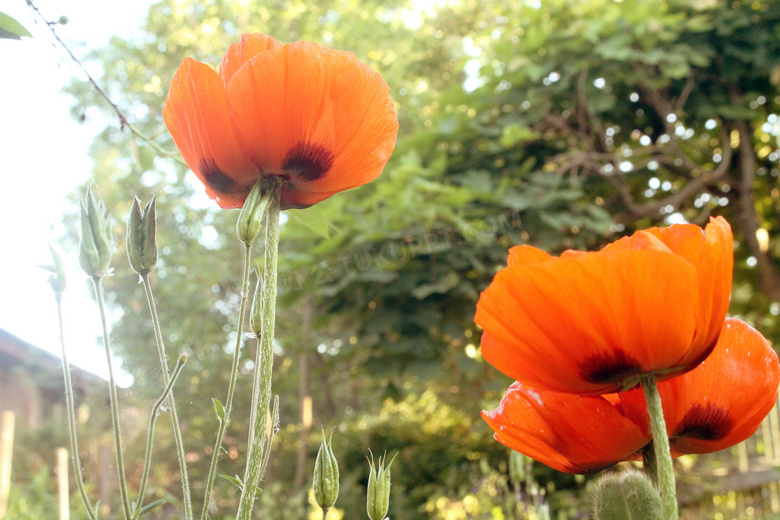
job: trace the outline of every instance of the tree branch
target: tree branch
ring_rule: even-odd
[[[42,14],[37,6],[33,2],[33,0],[25,0],[30,9],[39,17],[50,31],[59,45],[68,55],[75,64],[80,68],[96,91],[106,100],[118,117],[120,124],[120,128],[127,128],[139,138],[145,142],[161,155],[175,160],[186,167],[186,163],[177,155],[164,149],[132,124],[122,110],[111,100],[109,96],[96,80],[89,72],[80,60],[75,55],[69,47],[61,38],[55,29],[57,22],[50,21]]]

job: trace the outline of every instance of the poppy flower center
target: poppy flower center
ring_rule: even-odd
[[[676,437],[686,437],[704,440],[716,440],[724,437],[732,429],[733,421],[727,411],[708,402],[706,405],[696,404],[688,411],[680,423],[673,436]]]
[[[601,353],[590,357],[584,360],[580,365],[580,371],[584,380],[597,384],[619,383],[631,377],[642,373],[642,369],[638,361],[637,361],[622,350],[617,349],[610,351]]]

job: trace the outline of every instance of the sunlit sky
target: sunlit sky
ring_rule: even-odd
[[[87,148],[100,128],[98,122],[79,123],[69,115],[73,99],[59,91],[73,77],[84,77],[62,49],[54,45],[50,32],[32,13],[24,0],[8,0],[0,4],[0,9],[22,23],[34,36],[20,41],[0,39],[0,68],[3,72],[0,82],[0,171],[3,183],[0,197],[0,327],[28,342],[55,353],[60,352],[56,308],[46,272],[36,266],[51,263],[48,245],[63,235],[63,214],[74,211],[65,198],[89,178],[92,164]],[[56,29],[79,57],[106,44],[111,36],[130,37],[141,21],[150,1],[107,2],[103,0],[35,0],[36,4],[48,20],[56,20],[62,15],[69,17],[69,23]],[[65,337],[71,362],[101,375],[106,372],[105,358],[96,340],[101,331],[98,312],[89,295],[89,280],[78,268],[78,250],[66,250],[64,255],[68,271],[68,288],[64,296]],[[92,75],[100,76],[101,71],[92,64],[86,64]]]

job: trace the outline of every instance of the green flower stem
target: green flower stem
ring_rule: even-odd
[[[64,337],[61,297],[61,294],[56,292],[55,297],[57,305],[61,349],[61,353],[66,392],[66,400],[68,416],[68,424],[70,436],[70,445],[75,477],[79,493],[90,520],[98,520],[88,496],[82,476],[80,462],[76,426],[76,419],[74,403],[74,396],[69,364],[66,352]]]
[[[186,520],[193,520],[193,515],[190,488],[184,446],[176,407],[173,392],[168,397],[168,403],[177,452],[180,470],[183,495],[184,512]],[[157,311],[153,295],[148,273],[141,276],[152,318],[158,352],[161,364],[164,385],[169,386],[171,378],[169,372],[166,353]]]
[[[234,350],[227,397],[224,407],[224,419],[220,417],[220,424],[212,456],[206,487],[204,503],[200,520],[207,520],[211,496],[216,476],[218,461],[225,433],[229,421],[239,368],[240,350],[243,333],[243,327],[246,311],[246,304],[248,297],[249,276],[251,256],[251,244],[244,244],[245,253],[244,257],[243,276],[241,295],[241,301],[239,313],[239,320],[237,328],[235,350]]]
[[[151,411],[147,433],[147,443],[144,463],[144,467],[138,497],[135,505],[133,519],[138,518],[142,506],[148,480],[149,473],[151,466],[151,457],[153,445],[156,420],[161,407],[170,395],[172,388],[180,374],[183,367],[187,360],[186,354],[179,357],[179,358],[167,385],[159,399],[155,403]]]
[[[651,442],[644,447],[641,451],[643,462],[643,470],[650,479],[654,486],[658,487],[658,473],[655,448],[654,447],[654,442]]]
[[[264,478],[271,452],[270,448],[273,442],[274,437],[278,429],[276,426],[279,420],[279,397],[278,395],[274,397],[273,410],[273,415],[272,413],[274,427],[271,428],[268,437],[268,447],[264,450],[263,459],[261,464],[260,475],[258,481],[260,481]]]
[[[322,520],[327,520],[328,512],[330,510],[324,509],[322,512]]]
[[[125,519],[131,519],[130,500],[128,495],[120,427],[120,423],[116,385],[113,371],[110,344],[102,285],[101,276],[93,276],[92,278],[96,293],[101,317],[105,350],[108,367],[109,383],[109,393],[117,467],[119,482],[120,495]]]
[[[661,495],[663,506],[663,512],[665,520],[678,520],[678,514],[676,498],[675,480],[669,443],[663,412],[662,403],[654,374],[645,374],[640,380],[644,392],[651,424],[657,469],[657,480]]]
[[[264,283],[262,291],[262,327],[257,355],[252,400],[254,404],[251,414],[247,463],[237,516],[237,520],[250,520],[252,508],[262,471],[266,438],[267,418],[272,392],[273,353],[277,282],[278,251],[280,231],[279,227],[281,188],[281,184],[273,179],[267,188],[269,200],[265,215],[265,236]]]

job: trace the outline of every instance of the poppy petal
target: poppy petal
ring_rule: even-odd
[[[298,42],[260,53],[242,65],[232,76],[228,85],[228,102],[241,142],[254,163],[266,175],[280,175],[287,181],[282,192],[283,207],[292,207],[288,200],[295,200],[297,205],[310,205],[325,199],[334,193],[370,182],[380,174],[394,147],[398,125],[388,87],[381,77],[349,53],[328,49],[310,42]]]
[[[733,240],[729,223],[722,217],[712,218],[704,230],[697,225],[687,224],[644,230],[610,244],[603,250],[626,249],[652,249],[669,251],[683,258],[692,264],[698,272],[700,283],[700,308],[697,321],[697,332],[691,349],[681,363],[692,367],[697,365],[710,353],[716,342],[727,312],[731,290],[733,265]]]
[[[509,267],[498,273],[479,299],[475,320],[486,332],[488,339],[482,346],[482,354],[485,359],[507,375],[532,387],[590,395],[620,391],[635,386],[638,374],[662,370],[669,378],[687,352],[695,332],[699,289],[697,273],[691,264],[678,256],[657,250],[616,250],[553,259],[548,261]]]
[[[542,262],[549,260],[552,256],[544,251],[534,247],[526,245],[512,247],[509,251],[509,254],[507,263],[509,267]]]
[[[760,333],[739,319],[728,318],[725,322],[718,342],[710,356],[695,369],[683,375],[660,383],[659,387],[673,456],[689,453],[708,453],[725,449],[750,437],[776,403],[780,381],[780,366],[777,355]],[[649,432],[649,426],[644,396],[640,389],[619,395],[625,414]]]
[[[621,414],[613,404],[601,397],[585,397],[577,395],[534,390],[516,382],[510,386],[499,407],[494,410],[482,412],[482,417],[494,431],[494,438],[509,447],[560,471],[571,473],[591,473],[601,470],[621,461],[635,458],[634,454],[649,442],[649,436],[639,427]]]
[[[222,77],[226,90],[230,80],[235,73],[244,63],[258,54],[267,50],[279,48],[283,45],[273,38],[267,35],[255,33],[256,34],[242,34],[241,38],[239,42],[231,45],[224,56],[220,65],[220,76]]]
[[[208,66],[186,57],[175,74],[163,108],[163,118],[185,162],[207,188],[207,193],[224,207],[233,206],[235,200],[243,201],[246,196],[246,190],[258,177],[257,170],[239,146],[229,115],[225,91],[219,75]]]

